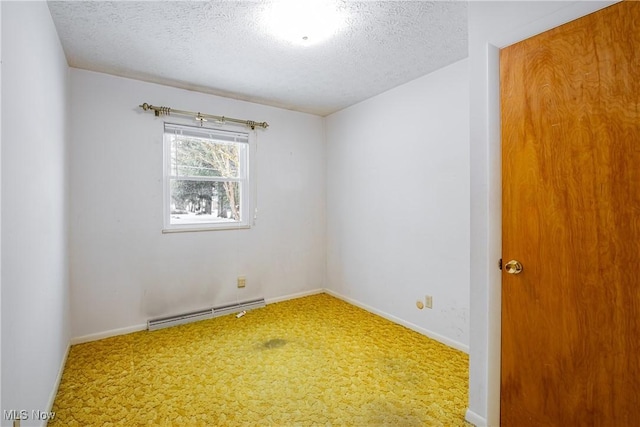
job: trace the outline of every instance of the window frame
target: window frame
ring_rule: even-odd
[[[255,225],[256,213],[256,202],[255,161],[256,145],[255,131],[246,130],[242,131],[225,129],[221,127],[207,127],[165,122],[163,126],[163,228],[162,233],[248,229]],[[240,197],[240,221],[203,222],[184,224],[171,224],[171,183],[175,180],[221,182],[238,182]],[[217,142],[237,144],[246,144],[244,151],[244,161],[240,158],[240,178],[176,175],[171,175],[171,137],[182,130],[187,132],[195,138],[207,139],[213,142]]]

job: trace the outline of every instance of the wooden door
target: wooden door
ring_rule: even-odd
[[[501,422],[502,426],[640,426],[640,2],[623,2],[501,50],[500,54],[502,126],[503,196],[503,261],[519,260],[524,268],[520,274],[509,274],[503,268],[502,281]]]

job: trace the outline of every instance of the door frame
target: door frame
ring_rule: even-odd
[[[480,39],[473,40],[471,29],[469,44],[470,69],[471,147],[471,300],[477,304],[471,306],[469,404],[465,419],[478,426],[499,426],[500,419],[501,298],[501,273],[497,263],[501,256],[502,247],[502,224],[501,137],[499,59],[500,49],[609,6],[621,0],[603,1],[568,2],[548,15],[515,28],[512,22],[504,23],[481,33]],[[483,70],[475,77],[472,70]],[[480,116],[479,120],[473,121],[474,114]],[[474,346],[473,335],[478,337]]]

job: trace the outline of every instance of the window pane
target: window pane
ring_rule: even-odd
[[[216,182],[208,181],[176,180],[172,179],[170,183],[171,198],[170,215],[170,224],[187,224],[231,222],[237,222],[241,221],[240,202],[240,182]]]
[[[200,138],[178,135],[171,135],[171,167],[170,172],[172,176],[214,177],[235,178],[240,177],[240,144],[236,143],[231,143],[217,142]]]

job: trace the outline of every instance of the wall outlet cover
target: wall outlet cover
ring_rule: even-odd
[[[425,298],[425,306],[430,309],[433,307],[433,301],[432,296],[428,295]]]

